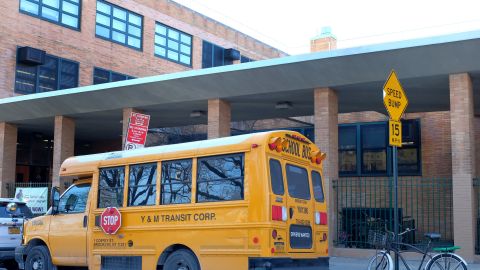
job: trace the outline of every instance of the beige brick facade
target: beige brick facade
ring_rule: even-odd
[[[6,197],[7,191],[7,184],[11,184],[15,183],[15,168],[16,162],[17,140],[17,127],[13,125],[4,122],[0,124],[0,197]]]
[[[108,2],[139,14],[143,16],[143,50],[139,51],[128,47],[95,37],[96,1],[82,1],[81,31],[77,31],[28,15],[19,12],[19,1],[0,1],[0,16],[3,22],[0,26],[0,32],[2,39],[0,46],[0,98],[16,95],[14,91],[16,56],[17,46],[29,46],[44,50],[49,54],[71,60],[80,62],[79,82],[80,86],[93,84],[93,68],[98,67],[136,77],[142,77],[169,73],[201,68],[202,56],[202,39],[227,48],[235,48],[241,51],[242,55],[258,60],[285,56],[286,54],[222,24],[171,1],[165,0],[152,1],[148,0],[135,1],[112,0]],[[155,25],[156,21],[185,32],[193,36],[192,68],[188,67],[154,56],[154,45]]]
[[[463,257],[473,262],[475,245],[475,231],[476,214],[472,180],[475,176],[475,148],[474,133],[473,88],[471,79],[469,75],[465,74],[454,74],[450,75],[450,104],[452,148],[452,169],[454,222],[455,244],[463,247],[459,252]]]
[[[73,119],[63,116],[55,116],[54,142],[53,160],[52,181],[53,186],[63,187],[63,183],[60,183],[60,179],[59,174],[61,165],[65,159],[74,155],[75,133],[75,122]]]
[[[208,125],[207,138],[210,139],[223,137],[230,136],[231,116],[231,109],[230,105],[227,101],[219,99],[208,100]]]

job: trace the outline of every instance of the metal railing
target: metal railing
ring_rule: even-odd
[[[475,206],[477,210],[476,223],[476,227],[475,250],[475,254],[479,255],[480,253],[480,178],[474,178],[473,181],[474,198],[475,202]]]
[[[382,230],[386,227],[393,231],[393,222],[394,211],[392,187],[392,178],[364,177],[366,178],[343,178],[333,181],[334,196],[334,205],[332,209],[336,212],[336,225],[334,237],[335,247],[360,248],[372,248],[368,242],[368,234],[370,230]],[[415,232],[408,233],[403,237],[402,241],[409,244],[420,245],[424,242],[424,233],[431,232],[437,232],[442,234],[441,244],[448,244],[453,243],[453,222],[452,179],[436,179],[416,177],[400,177],[398,184],[399,216],[400,231],[409,228],[416,228]]]

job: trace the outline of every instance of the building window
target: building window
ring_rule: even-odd
[[[183,65],[191,66],[192,42],[192,36],[178,30],[157,22],[155,30],[155,55]]]
[[[142,46],[143,17],[137,14],[122,8],[118,7],[106,2],[97,0],[96,27],[95,33],[97,37],[103,38],[126,46],[140,50]]]
[[[392,149],[388,146],[387,137],[388,127],[386,122],[372,123],[347,124],[339,126],[339,176],[360,176],[383,175],[389,176],[393,174],[392,167]],[[402,120],[402,147],[398,149],[398,165],[399,175],[421,175],[421,170],[420,133],[419,120],[416,119],[412,120]]]
[[[71,28],[76,29],[80,29],[80,12],[81,0],[20,0],[20,11],[23,13],[65,26]]]
[[[78,81],[79,63],[49,55],[45,55],[45,64],[33,66],[22,63],[17,61],[16,67],[15,92],[23,94],[28,94],[46,92],[77,87],[78,85]]]
[[[215,156],[198,159],[197,180],[197,202],[210,202],[221,201],[244,200],[244,154],[232,154],[234,155]]]
[[[240,59],[240,62],[243,63],[251,62],[256,61],[252,59],[242,55]]]
[[[225,50],[224,48],[206,41],[203,41],[202,52],[202,68],[207,68],[221,66],[225,65],[229,65],[233,63],[231,60],[225,59],[224,54]]]
[[[99,84],[111,82],[113,82],[125,80],[134,79],[135,77],[107,70],[95,67],[94,69],[93,82],[94,85]]]

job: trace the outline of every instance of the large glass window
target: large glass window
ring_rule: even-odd
[[[294,198],[309,200],[311,198],[310,191],[309,180],[307,171],[305,168],[289,164],[286,164],[286,172],[288,187],[288,191],[290,196]]]
[[[34,66],[28,65],[17,61],[16,67],[15,88],[15,92],[24,94],[28,94],[46,92],[77,87],[78,85],[78,81],[79,63],[49,55],[45,55],[45,64]]]
[[[202,158],[198,159],[197,180],[197,202],[228,201],[244,199],[244,154],[234,154],[230,155],[218,156]]]
[[[99,179],[98,202],[98,208],[115,207],[123,207],[123,194],[125,175],[125,167],[114,167],[112,168],[104,168],[100,169]]]
[[[224,48],[206,41],[203,41],[202,50],[202,68],[207,68],[233,64],[231,60],[225,59],[224,54],[225,49]]]
[[[99,68],[95,67],[94,69],[93,84],[100,84],[104,83],[120,81],[125,80],[134,79],[135,77],[130,76],[119,73],[112,71]]]
[[[87,183],[89,184],[84,184],[74,185],[65,192],[60,199],[58,209],[59,213],[82,213],[85,211],[88,199],[88,195],[90,190],[91,184]]]
[[[163,24],[157,22],[155,30],[155,55],[183,65],[191,66],[192,44],[192,36]]]
[[[357,149],[357,130],[356,126],[340,126],[339,129],[339,138],[338,142],[339,154],[339,170],[340,174],[352,174],[356,173],[357,169],[357,153],[356,155]]]
[[[278,160],[274,159],[270,159],[269,163],[270,165],[270,173],[272,189],[273,193],[277,195],[283,195],[284,193],[284,189],[283,176],[281,163]]]
[[[383,122],[379,124],[375,124],[365,125],[361,127],[362,147],[362,173],[373,174],[387,174],[387,154],[386,147],[387,141],[386,133],[387,135],[386,126]]]
[[[20,12],[27,14],[71,28],[76,29],[80,29],[80,12],[81,0],[20,0]]]
[[[161,192],[161,204],[185,204],[191,202],[192,180],[192,159],[187,159],[185,160],[180,160],[168,161],[162,162]]]
[[[369,123],[347,124],[339,126],[339,173],[341,176],[386,175],[392,175],[392,164],[391,157],[392,151],[387,142],[387,137],[388,127],[386,122],[378,122],[374,123]],[[418,119],[402,120],[402,147],[398,149],[398,163],[399,175],[417,175],[421,174],[421,154],[420,150],[421,146],[420,133],[420,123]]]
[[[96,36],[130,47],[137,49],[142,49],[143,16],[137,14],[104,1],[97,0],[96,29]]]
[[[154,205],[156,196],[156,187],[157,163],[151,163],[149,164],[144,164],[134,165],[130,166],[129,170],[128,193],[128,206]]]

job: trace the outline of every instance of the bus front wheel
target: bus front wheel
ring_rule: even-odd
[[[191,251],[184,249],[180,249],[176,251],[175,251],[168,256],[165,262],[164,267],[165,270],[200,270],[200,267],[198,261],[196,257]]]
[[[41,246],[36,246],[32,248],[31,249],[28,253],[27,256],[25,263],[25,270],[53,270],[57,267],[53,266],[48,248],[46,246],[40,245]]]

